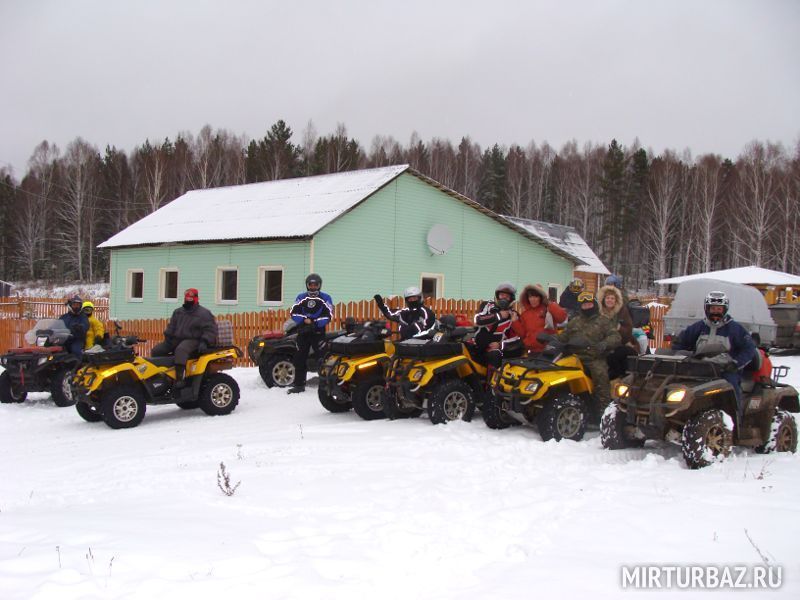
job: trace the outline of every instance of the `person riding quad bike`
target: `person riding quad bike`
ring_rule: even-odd
[[[513,304],[516,298],[516,289],[514,285],[508,282],[502,282],[496,288],[493,300],[482,302],[474,319],[477,330],[474,337],[476,359],[493,369],[499,368],[504,358],[511,358],[520,356],[523,352],[523,345],[518,334],[513,330],[512,325],[519,317],[518,313],[513,309]]]
[[[556,336],[557,340],[573,347],[584,368],[588,370],[593,384],[593,393],[595,422],[599,422],[600,418],[610,401],[610,383],[608,375],[607,353],[621,343],[621,337],[614,324],[604,316],[600,315],[597,301],[591,292],[582,292],[578,297],[580,309],[577,315],[569,320],[564,330]]]
[[[395,311],[390,310],[386,305],[381,295],[375,294],[374,299],[380,310],[388,320],[399,323],[400,340],[406,340],[431,328],[436,321],[435,312],[424,305],[424,299],[418,287],[410,286],[404,292],[405,307]]]
[[[579,294],[584,291],[585,287],[583,280],[579,278],[575,278],[570,282],[568,286],[561,295],[559,299],[559,306],[566,310],[570,319],[580,311],[578,300],[577,299]]]
[[[202,354],[206,352],[209,347],[214,344],[217,337],[217,328],[215,318],[210,311],[199,304],[199,291],[195,288],[190,288],[185,291],[183,305],[175,310],[164,333],[165,340],[152,349],[152,357],[165,357],[174,355],[175,382],[175,388],[180,389],[186,385],[185,378],[186,366],[190,357],[196,353]]]
[[[75,295],[67,301],[68,311],[59,318],[71,334],[70,338],[65,342],[64,347],[75,356],[80,358],[84,349],[87,333],[89,329],[89,322],[88,317],[83,311],[83,302],[80,296]]]

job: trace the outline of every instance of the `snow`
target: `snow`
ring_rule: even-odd
[[[797,597],[800,587],[796,542],[800,533],[800,455],[762,455],[736,448],[731,458],[698,471],[687,470],[676,444],[650,444],[643,450],[603,451],[596,431],[581,442],[542,442],[534,428],[489,429],[480,421],[433,426],[425,419],[364,422],[352,413],[330,414],[319,405],[314,387],[296,396],[263,386],[256,369],[236,369],[231,372],[242,388],[241,404],[232,415],[217,418],[171,406],[151,407],[139,428],[117,431],[81,420],[72,408],[57,409],[43,393],[21,404],[0,405],[0,433],[5,455],[0,467],[0,587],[2,599],[144,598],[148,599],[289,598],[363,599],[608,598],[622,595],[620,567],[641,564],[761,564],[759,550],[783,568],[783,593]],[[239,489],[228,497],[216,485],[221,461]],[[800,384],[800,357],[774,357],[772,362],[791,366],[788,383]],[[751,591],[748,599],[775,593]],[[681,592],[680,597],[697,597],[699,592]]]
[[[800,286],[800,276],[754,266],[727,269],[663,279],[654,281],[658,284],[678,284],[695,279],[713,279],[730,283],[749,284],[759,284],[781,286]]]
[[[573,227],[510,216],[503,216],[503,218],[524,229],[546,242],[579,259],[584,264],[575,266],[578,271],[606,275],[610,274],[609,270],[586,242]]]
[[[248,239],[292,238],[310,236],[409,168],[407,164],[395,166],[226,187],[190,191],[123,230],[101,244],[99,248],[107,248],[176,242]]]
[[[85,299],[109,298],[109,283],[81,283],[77,282],[72,284],[50,285],[40,281],[33,281],[31,282],[22,282],[14,284],[13,295],[16,296],[30,298],[68,298],[76,294]]]

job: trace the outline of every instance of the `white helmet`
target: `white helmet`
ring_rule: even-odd
[[[419,288],[415,286],[411,286],[406,288],[403,294],[403,297],[407,299],[407,298],[415,296],[421,296],[421,292]]]

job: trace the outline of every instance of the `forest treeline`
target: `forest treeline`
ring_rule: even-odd
[[[657,155],[637,143],[627,148],[613,140],[606,144],[569,142],[557,149],[546,143],[483,147],[464,136],[456,146],[449,140],[435,138],[425,143],[415,132],[406,146],[389,136],[376,136],[367,149],[349,135],[341,123],[332,134],[318,135],[310,122],[298,139],[286,122],[279,120],[259,139],[250,140],[206,125],[197,135],[186,133],[154,143],[148,140],[128,153],[109,145],[102,151],[78,137],[62,150],[44,140],[33,151],[21,181],[0,167],[0,279],[7,281],[43,279],[51,282],[105,280],[108,275],[108,252],[96,249],[97,244],[190,190],[407,163],[420,172],[499,213],[573,226],[586,240],[609,268],[623,276],[630,289],[653,289],[652,280],[673,275],[749,265],[800,273],[800,144],[792,150],[769,142],[751,141],[736,158],[665,151]]]

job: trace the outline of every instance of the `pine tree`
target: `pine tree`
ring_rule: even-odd
[[[506,161],[505,156],[501,148],[496,143],[492,148],[485,151],[482,158],[482,175],[478,191],[478,201],[486,207],[500,214],[504,214],[506,210],[507,199],[506,182]]]
[[[627,197],[626,172],[626,160],[623,150],[614,138],[608,148],[603,165],[603,172],[600,183],[600,193],[603,203],[602,212],[603,224],[599,249],[604,263],[613,270],[620,261],[623,248],[624,214]]]

